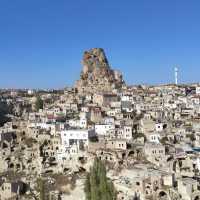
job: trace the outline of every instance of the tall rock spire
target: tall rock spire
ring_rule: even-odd
[[[111,91],[116,88],[120,88],[124,82],[123,81],[121,73],[119,71],[113,70],[110,67],[104,51],[102,48],[94,48],[84,52],[82,63],[83,67],[81,74],[79,82],[78,80],[75,87],[80,91],[92,91],[90,92],[97,91]]]

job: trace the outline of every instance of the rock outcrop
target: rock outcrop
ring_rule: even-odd
[[[94,48],[92,49],[84,52],[82,63],[83,65],[83,69],[81,73],[81,74],[79,82],[78,80],[75,87],[80,91],[91,91],[89,92],[98,91],[107,91],[109,92],[115,89],[121,88],[124,82],[123,83],[122,75],[119,71],[115,70],[112,70],[109,65],[109,63],[107,59],[103,49],[101,48]]]

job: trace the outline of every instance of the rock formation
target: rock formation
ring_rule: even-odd
[[[116,89],[121,88],[124,82],[123,81],[121,73],[119,71],[113,70],[110,68],[109,63],[107,59],[103,49],[101,48],[94,48],[87,51],[85,51],[83,57],[82,63],[83,65],[83,69],[81,73],[80,80],[78,81],[77,82],[75,87],[80,91],[92,91],[90,92],[97,91],[106,91],[110,92],[112,89]]]

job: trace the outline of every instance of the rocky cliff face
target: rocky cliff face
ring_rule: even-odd
[[[85,51],[83,57],[82,63],[83,65],[83,69],[81,73],[81,74],[79,82],[78,80],[75,87],[80,91],[82,90],[87,91],[110,91],[115,88],[119,88],[122,86],[123,82],[122,76],[120,72],[115,70],[112,70],[110,67],[104,51],[103,49],[99,48],[94,48],[87,51]]]
[[[83,72],[84,74],[91,73],[96,70],[99,69],[103,70],[104,69],[109,69],[109,64],[106,57],[103,49],[99,48],[95,48],[88,51],[85,51],[84,53],[82,62],[83,66]]]

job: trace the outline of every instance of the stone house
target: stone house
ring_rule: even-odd
[[[184,200],[195,200],[200,199],[200,196],[199,183],[197,182],[198,181],[191,178],[180,178],[178,181],[178,191],[181,195]]]
[[[120,128],[116,129],[116,135],[118,139],[132,140],[131,139],[133,138],[132,133],[132,126],[123,126]]]
[[[145,143],[144,148],[144,152],[146,156],[147,160],[148,160],[153,163],[159,166],[164,164],[166,160],[165,151],[165,146],[161,145],[163,144],[149,143]]]
[[[109,124],[95,124],[95,133],[99,136],[106,136],[113,135],[114,132],[115,134],[115,125]]]
[[[104,106],[106,107],[111,105],[111,102],[117,102],[118,100],[118,96],[116,94],[108,93],[95,93],[93,97],[93,102],[96,103],[100,106]]]
[[[2,200],[6,200],[15,199],[26,192],[26,187],[25,189],[26,185],[21,181],[16,181],[12,182],[7,180],[3,177],[0,177],[0,199]]]
[[[101,108],[96,106],[97,107],[90,107],[89,114],[89,118],[92,122],[97,123],[101,121],[102,119],[102,113]]]
[[[126,140],[118,139],[111,139],[113,140],[108,140],[106,143],[106,148],[109,149],[115,150],[116,149],[126,150],[127,148],[127,144]]]
[[[156,143],[160,143],[160,139],[161,137],[159,133],[153,132],[151,133],[146,134],[147,139],[149,142]]]
[[[62,146],[66,149],[68,149],[75,145],[77,146],[78,150],[83,150],[88,148],[89,139],[95,136],[95,131],[93,130],[74,129],[72,130],[63,130],[60,132],[61,142]]]

